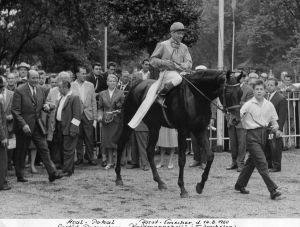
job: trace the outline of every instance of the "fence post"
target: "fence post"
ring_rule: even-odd
[[[222,111],[221,112],[218,108],[217,113],[217,152],[222,152],[223,150],[224,140],[223,142],[224,134],[224,117]],[[217,103],[218,106],[222,106],[219,99],[218,98]]]

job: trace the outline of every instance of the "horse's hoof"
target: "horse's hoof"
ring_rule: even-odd
[[[181,198],[188,198],[188,192],[184,192],[180,194]]]
[[[197,193],[200,194],[202,193],[204,187],[201,183],[197,183],[196,188]]]
[[[159,190],[166,190],[167,189],[167,185],[164,183],[158,185]]]
[[[123,186],[123,181],[121,180],[116,180],[116,186]]]

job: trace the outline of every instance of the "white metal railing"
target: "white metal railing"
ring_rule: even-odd
[[[284,127],[283,134],[284,142],[284,146],[290,149],[295,149],[295,147],[299,147],[300,143],[300,91],[295,91],[291,92],[286,92],[282,94],[287,98],[288,110],[287,118]],[[225,140],[229,140],[229,138],[224,136],[225,134],[225,130],[226,124],[222,124],[225,120],[220,124],[216,123],[218,132],[216,134],[221,136],[219,137],[213,137],[213,134],[211,129],[210,132],[210,145],[212,145],[212,141],[222,141],[221,144],[219,142],[218,145],[219,147],[220,145],[224,147],[224,142]],[[217,122],[220,118],[224,119],[224,114],[220,111],[217,113],[221,116],[217,118]]]

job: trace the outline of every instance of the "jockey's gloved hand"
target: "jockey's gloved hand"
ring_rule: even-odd
[[[185,62],[187,63],[181,63],[180,66],[183,71],[185,70],[189,70],[189,62]]]
[[[176,67],[173,61],[169,60],[164,60],[163,65],[165,66],[167,70],[175,70],[176,68]]]

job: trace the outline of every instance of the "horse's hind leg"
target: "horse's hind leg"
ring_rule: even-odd
[[[206,151],[207,158],[207,162],[206,166],[202,175],[202,178],[200,183],[197,183],[196,188],[197,193],[201,194],[203,190],[206,181],[207,181],[211,166],[213,162],[214,158],[214,154],[211,149],[209,145],[209,139],[206,131],[202,133],[197,138],[200,143],[200,144],[198,145],[203,146],[205,153]]]
[[[180,188],[181,192],[180,194],[181,198],[186,198],[188,197],[188,193],[186,190],[184,186],[184,169],[186,162],[186,155],[185,153],[187,145],[186,142],[186,135],[178,130],[178,147],[179,145],[178,154],[179,154],[178,158],[179,170],[178,185]]]
[[[123,182],[121,176],[121,163],[122,153],[132,131],[132,130],[128,125],[124,126],[121,136],[118,143],[117,150],[117,162],[115,170],[116,174],[116,185],[121,186],[123,185]]]
[[[167,188],[166,184],[162,181],[157,171],[157,169],[154,160],[155,150],[155,146],[157,142],[159,134],[159,128],[151,129],[149,126],[149,139],[147,149],[147,155],[152,172],[154,181],[155,181],[158,183],[158,187],[160,190],[167,189]]]

